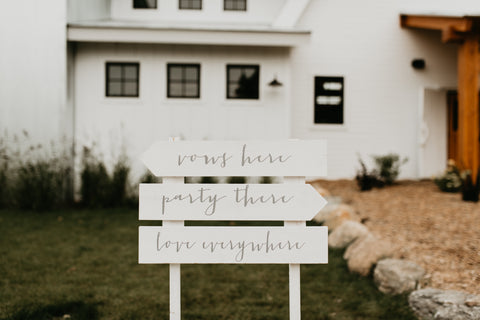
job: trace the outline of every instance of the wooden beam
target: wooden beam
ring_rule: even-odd
[[[459,48],[458,53],[458,99],[459,103],[458,118],[459,122],[458,131],[458,152],[461,168],[471,170],[472,174],[472,178],[475,184],[479,166],[479,106],[478,87],[479,83],[478,79],[479,63],[479,40],[475,37],[468,37]]]
[[[471,31],[473,23],[471,19],[463,17],[452,17],[438,16],[416,15],[412,15],[402,14],[400,17],[400,23],[401,27],[406,28],[416,28],[434,30],[441,30],[450,29],[457,32],[466,32]]]
[[[465,39],[465,35],[456,31],[451,26],[445,27],[447,28],[442,29],[442,35],[441,39],[443,43],[449,43],[456,42],[460,43],[461,42]]]

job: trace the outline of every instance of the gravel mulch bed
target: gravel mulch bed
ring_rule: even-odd
[[[427,271],[429,286],[441,289],[461,290],[474,294],[480,294],[480,203],[465,202],[461,200],[461,194],[442,193],[432,181],[399,181],[395,185],[383,188],[364,192],[360,192],[354,180],[318,180],[319,185],[326,189],[334,196],[341,196],[344,202],[354,207],[364,223],[372,233],[391,242],[395,248],[395,257],[411,260],[422,266]]]

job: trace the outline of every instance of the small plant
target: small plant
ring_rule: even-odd
[[[455,161],[450,159],[448,162],[448,166],[444,173],[440,176],[434,178],[434,183],[438,186],[441,191],[446,192],[453,192],[451,193],[459,192],[462,188],[462,178],[459,170],[456,166]]]
[[[161,182],[161,178],[154,176],[149,170],[142,175],[140,179],[140,183],[157,183]]]
[[[205,176],[201,177],[199,184],[200,183],[205,184],[214,183],[218,183],[218,181],[216,177]]]
[[[259,183],[264,184],[270,184],[274,183],[274,178],[272,177],[267,176],[263,176],[262,178],[261,176]]]
[[[401,165],[407,162],[408,158],[400,159],[399,155],[391,153],[383,156],[372,156],[376,167],[374,170],[369,171],[362,159],[358,156],[361,168],[361,169],[357,171],[355,178],[359,187],[363,191],[371,190],[374,186],[380,188],[386,185],[391,185],[395,181],[399,174]]]
[[[377,174],[375,170],[369,171],[371,172],[368,171],[366,166],[362,159],[361,159],[359,155],[358,159],[361,166],[361,168],[357,173],[355,179],[361,191],[366,191],[370,190],[374,187],[379,186],[380,182],[377,177]]]
[[[408,161],[408,158],[401,159],[398,154],[391,153],[383,156],[372,156],[375,162],[380,180],[387,185],[391,185],[397,178],[400,172],[400,167]]]
[[[236,176],[234,177],[230,177],[227,179],[227,183],[232,184],[245,184],[247,181],[246,177],[240,176]]]

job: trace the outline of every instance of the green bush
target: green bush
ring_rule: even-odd
[[[358,160],[360,164],[361,168],[361,169],[357,171],[355,178],[356,181],[361,191],[366,191],[370,190],[374,187],[384,186],[383,185],[377,176],[377,171],[373,170],[369,172],[365,164],[359,155]]]
[[[361,168],[361,169],[357,171],[355,178],[359,187],[363,191],[370,190],[374,187],[380,187],[393,184],[400,172],[400,167],[408,161],[408,158],[401,159],[399,155],[392,153],[382,156],[372,156],[376,167],[373,170],[369,171],[362,159],[358,156]]]
[[[51,159],[29,160],[18,167],[16,177],[13,189],[15,196],[13,200],[18,208],[38,211],[42,211],[60,208],[68,205],[69,195],[69,179],[71,175],[71,168],[63,163],[57,158]]]
[[[246,177],[240,176],[235,176],[233,177],[228,177],[227,179],[227,183],[232,184],[245,184],[247,181]]]
[[[391,185],[397,178],[400,172],[400,167],[408,161],[408,158],[401,159],[398,154],[391,153],[383,156],[372,156],[375,162],[380,180],[387,185]]]
[[[446,192],[450,192],[454,193],[459,192],[462,188],[462,178],[459,170],[455,165],[455,164],[449,161],[448,167],[442,175],[434,178],[434,183],[438,186],[441,191]]]
[[[128,192],[130,168],[125,157],[121,157],[115,164],[111,176],[108,172],[104,163],[91,153],[90,149],[85,148],[83,152],[83,167],[81,173],[81,202],[84,207],[93,208],[101,208],[118,207],[123,206],[133,201],[132,197]]]
[[[218,183],[218,179],[215,177],[206,176],[202,176],[199,183],[205,184],[212,183]]]
[[[274,182],[274,178],[272,177],[267,176],[263,176],[262,178],[261,176],[259,183],[264,184],[272,184]]]

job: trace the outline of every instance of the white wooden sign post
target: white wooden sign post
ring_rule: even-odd
[[[311,219],[327,202],[310,186],[305,184],[305,176],[326,176],[326,142],[316,141],[270,141],[266,142],[252,141],[245,142],[207,141],[198,142],[184,141],[157,142],[144,154],[143,161],[153,174],[163,177],[163,184],[141,184],[139,192],[139,220],[163,220],[162,227],[146,226],[139,227],[139,263],[155,263],[170,264],[170,319],[180,319],[180,264],[196,263],[289,264],[290,319],[300,319],[300,264],[328,263],[328,231],[326,227],[306,227],[306,221]],[[184,184],[184,176],[284,176],[284,184]],[[285,221],[284,227],[185,227],[183,220],[242,220]]]

